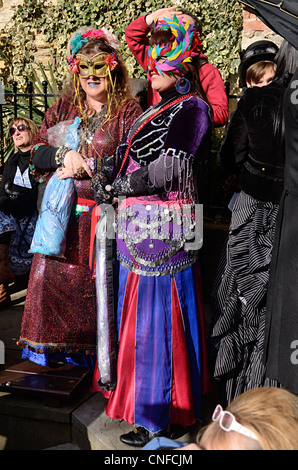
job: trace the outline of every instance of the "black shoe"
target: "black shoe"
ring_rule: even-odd
[[[166,428],[165,429],[154,434],[154,437],[166,437],[170,439],[175,440],[181,437],[187,433],[188,432],[188,428],[178,424],[176,425],[171,425]]]
[[[175,440],[178,439],[186,434],[190,430],[186,427],[178,424],[176,425],[171,426],[170,435],[171,435],[171,439]]]
[[[128,433],[120,435],[120,440],[125,444],[136,447],[142,447],[149,442],[150,438],[149,435],[149,431],[142,427],[138,427]]]

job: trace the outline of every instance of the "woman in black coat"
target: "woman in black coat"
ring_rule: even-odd
[[[28,254],[37,218],[37,208],[38,186],[30,172],[29,167],[31,144],[38,130],[34,122],[26,118],[14,118],[9,125],[9,130],[14,142],[15,148],[15,153],[9,157],[5,164],[0,185],[0,309],[10,301],[10,297],[7,289],[8,283],[14,279],[15,275],[23,275],[28,271],[31,265],[32,255]]]
[[[245,391],[262,385],[277,386],[276,380],[266,380],[263,360],[266,313],[266,304],[270,265],[279,203],[283,189],[285,153],[282,119],[282,104],[291,68],[287,61],[289,45],[284,43],[276,57],[277,67],[276,75],[272,83],[262,88],[256,87],[247,89],[239,103],[230,123],[225,143],[221,151],[222,164],[239,176],[240,193],[233,208],[228,239],[220,262],[212,296],[212,321],[211,340],[215,355],[214,376],[224,388],[226,402],[230,401]]]
[[[298,182],[298,50],[293,48],[292,55],[293,69],[296,69],[286,92],[284,103],[285,138],[286,148],[285,182],[277,220],[268,291],[265,346],[265,363],[267,367],[266,375],[277,381],[284,387],[298,395]]]

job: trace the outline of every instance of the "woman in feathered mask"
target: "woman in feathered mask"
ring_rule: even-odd
[[[142,447],[157,432],[165,432],[169,425],[179,425],[184,429],[200,418],[201,393],[208,389],[208,377],[204,333],[198,250],[201,245],[197,190],[197,165],[206,155],[212,124],[209,108],[199,80],[197,59],[201,44],[199,34],[189,23],[185,25],[175,17],[158,24],[150,40],[148,76],[153,88],[161,94],[162,100],[142,114],[133,125],[126,140],[118,149],[115,162],[122,160],[116,179],[111,178],[111,168],[108,164],[99,177],[92,178],[96,202],[112,201],[114,197],[127,197],[119,205],[116,221],[117,250],[120,267],[118,308],[119,342],[116,389],[110,393],[106,414],[115,419],[123,419],[137,428],[119,437],[125,444]],[[94,390],[98,389],[99,370],[94,379]],[[166,434],[177,431],[177,426]]]

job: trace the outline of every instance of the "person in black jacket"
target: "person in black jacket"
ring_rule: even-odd
[[[233,207],[229,235],[220,261],[212,295],[211,341],[215,351],[214,377],[222,385],[227,403],[243,392],[261,386],[278,386],[276,381],[267,377],[263,361],[266,313],[266,304],[269,274],[278,208],[284,185],[285,146],[282,105],[286,89],[293,70],[293,63],[290,59],[292,46],[285,42],[281,47],[276,57],[277,69],[274,80],[268,86],[248,88],[239,102],[229,126],[227,137],[220,153],[222,163],[237,176],[240,193]]]
[[[29,167],[31,145],[34,138],[38,131],[37,127],[31,119],[15,117],[9,124],[9,131],[14,143],[15,149],[15,153],[9,157],[5,164],[0,185],[0,309],[9,303],[10,297],[7,288],[9,282],[13,280],[16,275],[23,275],[28,271],[31,265],[32,255],[28,254],[37,218],[37,208],[38,186],[30,172]]]

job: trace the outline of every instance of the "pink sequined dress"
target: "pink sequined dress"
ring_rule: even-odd
[[[50,358],[62,358],[65,362],[82,363],[82,358],[93,355],[96,349],[96,321],[94,281],[89,262],[92,213],[96,205],[91,187],[91,179],[75,180],[76,197],[67,232],[65,258],[52,257],[35,253],[32,265],[22,323],[19,344],[23,348],[23,357],[43,365],[48,365]],[[135,101],[131,100],[123,108],[119,115],[109,123],[103,124],[99,119],[86,140],[85,156],[92,167],[96,169],[98,160],[103,157],[112,156],[115,150],[135,120],[141,113],[141,109]],[[56,104],[47,111],[41,128],[33,143],[33,147],[41,143],[48,145],[48,136],[47,129],[63,121],[70,121],[81,114],[79,109],[69,104],[63,96]]]

